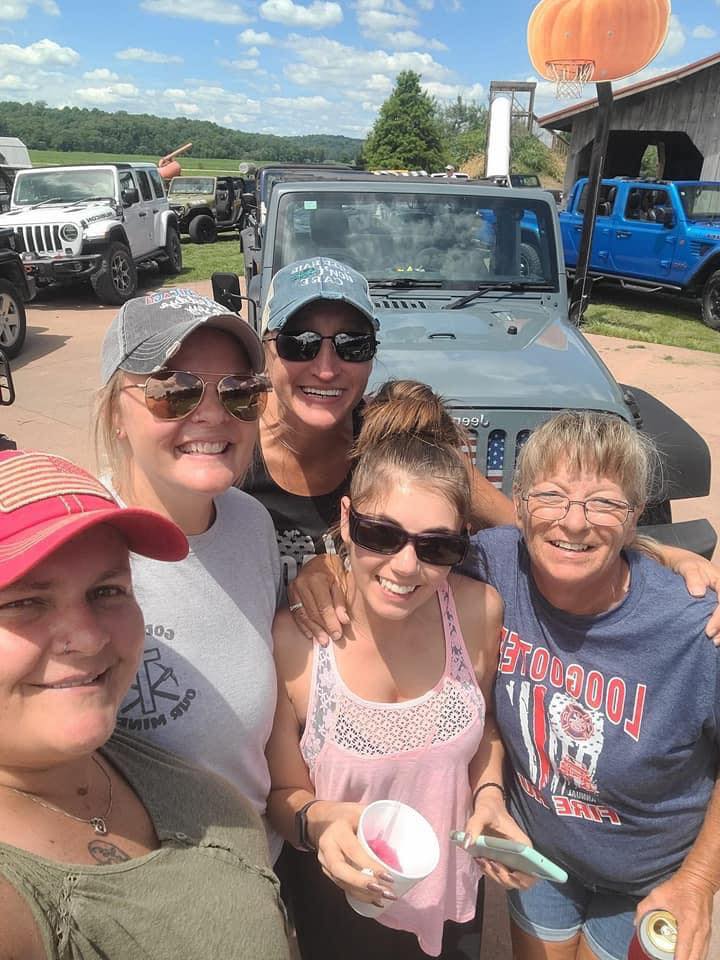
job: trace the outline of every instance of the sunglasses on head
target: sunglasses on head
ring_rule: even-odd
[[[463,561],[467,552],[469,540],[467,533],[455,534],[430,532],[418,534],[411,534],[394,522],[379,519],[357,513],[352,506],[349,512],[349,531],[351,540],[358,546],[373,552],[385,555],[392,555],[401,551],[408,543],[412,543],[418,560],[432,565],[453,566]]]
[[[207,386],[214,386],[221,404],[230,415],[237,419],[248,422],[256,421],[264,410],[268,392],[271,388],[269,380],[264,376],[253,374],[231,374],[207,381],[196,373],[187,371],[162,370],[148,377],[144,384],[128,384],[128,388],[143,389],[146,406],[151,414],[158,419],[171,421],[185,418],[199,407]]]
[[[277,354],[281,359],[292,362],[305,362],[313,360],[318,356],[323,340],[330,340],[338,357],[344,362],[355,363],[369,362],[375,356],[377,349],[377,341],[374,334],[366,334],[341,332],[330,336],[325,336],[313,331],[301,331],[294,333],[278,333],[274,339]]]

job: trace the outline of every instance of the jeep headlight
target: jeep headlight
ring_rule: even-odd
[[[78,227],[72,223],[66,223],[60,229],[60,236],[63,241],[68,242],[73,242],[78,238],[79,234]]]

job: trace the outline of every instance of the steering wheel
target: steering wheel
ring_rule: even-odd
[[[439,262],[443,257],[444,253],[440,248],[433,246],[427,246],[417,251],[413,258],[415,264],[428,268],[433,268],[437,269]]]

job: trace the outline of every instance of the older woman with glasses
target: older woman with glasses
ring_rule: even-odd
[[[546,423],[531,436],[519,458],[514,491],[520,527],[484,531],[474,537],[475,557],[463,570],[494,585],[504,600],[503,633],[495,692],[496,715],[512,771],[509,786],[511,814],[544,854],[565,867],[571,879],[563,885],[542,881],[529,889],[510,889],[514,955],[522,960],[625,959],[635,920],[654,908],[669,910],[678,920],[677,960],[704,957],[714,894],[720,883],[720,803],[714,787],[720,753],[720,654],[704,634],[716,599],[692,600],[679,577],[633,546],[638,516],[651,495],[657,454],[643,435],[619,419],[606,414],[566,412]],[[515,877],[492,863],[485,872],[513,888]]]
[[[277,881],[269,869],[265,833],[256,812],[228,783],[157,747],[115,729],[117,710],[136,675],[143,650],[144,621],[133,592],[130,553],[160,568],[184,561],[188,541],[171,521],[141,508],[120,509],[99,481],[63,458],[40,453],[0,452],[0,916],[0,960],[70,960],[111,960],[231,957],[240,955],[267,960],[287,960],[289,954]]]
[[[176,522],[190,540],[189,557],[171,567],[140,557],[133,558],[135,589],[145,617],[145,650],[138,672],[118,712],[119,729],[150,740],[224,776],[263,813],[270,784],[264,750],[271,728],[276,695],[271,633],[280,582],[280,567],[271,520],[259,502],[235,487],[250,464],[270,384],[262,374],[264,359],[261,343],[248,324],[213,301],[190,290],[171,289],[127,302],[112,322],[102,347],[102,383],[97,412],[97,429],[108,458],[110,487],[126,505],[151,508]]]

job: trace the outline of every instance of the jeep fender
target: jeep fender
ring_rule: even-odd
[[[188,224],[199,215],[207,215],[215,219],[215,212],[209,207],[197,206],[199,207],[194,207],[188,210],[184,218],[187,224]]]
[[[629,390],[637,402],[642,422],[642,430],[654,440],[663,457],[665,476],[666,496],[671,500],[701,497],[709,495],[711,472],[710,451],[704,439],[692,427],[670,408],[653,396],[639,388],[622,386],[624,390]]]
[[[181,232],[178,218],[174,211],[164,211],[161,215],[162,231],[162,235],[159,241],[159,245],[163,245],[166,243],[168,226],[174,227],[179,234]]]
[[[685,292],[695,292],[698,296],[702,294],[702,290],[707,280],[715,271],[720,269],[720,250],[715,249],[710,255],[698,268],[696,272],[689,281]]]
[[[91,237],[86,239],[83,244],[83,253],[102,253],[111,242],[118,242],[123,244],[130,249],[130,244],[123,226],[119,224],[114,224],[110,231],[98,237]]]

